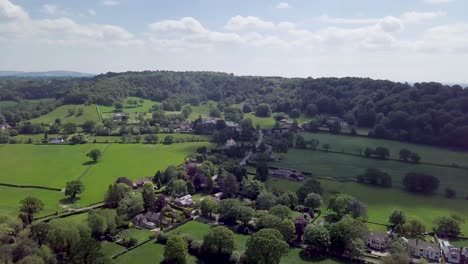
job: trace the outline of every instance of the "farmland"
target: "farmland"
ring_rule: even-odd
[[[322,178],[354,178],[362,173],[369,168],[377,168],[388,173],[393,179],[393,186],[402,188],[402,180],[406,173],[411,172],[420,172],[434,175],[440,179],[439,193],[443,193],[446,187],[450,187],[456,190],[459,197],[463,198],[468,195],[467,186],[468,188],[468,170],[459,168],[444,167],[421,164],[413,164],[389,160],[381,160],[336,153],[329,153],[320,151],[297,149],[289,149],[288,153],[284,155],[284,159],[280,161],[271,163],[271,165],[296,169],[311,172],[314,176]],[[424,158],[424,152],[420,153]],[[444,152],[439,155],[444,155]]]
[[[55,122],[56,118],[60,118],[63,124],[70,122],[74,123],[81,124],[88,120],[98,121],[99,119],[96,107],[95,105],[62,105],[47,114],[30,120],[33,123],[40,123],[49,124]],[[83,109],[83,114],[79,115],[77,112],[79,108]],[[75,112],[72,116],[68,111],[71,109],[75,110]]]
[[[324,205],[321,210],[326,210],[327,200],[332,194],[337,192],[351,195],[357,198],[368,206],[368,220],[371,221],[386,224],[389,216],[395,209],[400,209],[404,211],[409,218],[419,219],[425,224],[427,228],[431,227],[434,219],[441,216],[445,216],[455,214],[459,215],[466,219],[468,218],[468,205],[466,201],[461,199],[453,200],[438,196],[422,196],[409,193],[394,188],[386,189],[368,186],[352,182],[342,182],[330,180],[320,180],[321,184],[324,189]],[[296,191],[302,183],[273,178],[268,180],[268,187],[284,191]],[[462,230],[464,234],[468,234],[468,223],[462,224]]]
[[[0,186],[0,215],[6,215],[16,217],[20,206],[20,201],[28,196],[32,196],[40,198],[44,204],[44,209],[38,216],[46,215],[54,213],[61,210],[59,200],[64,197],[62,192],[48,190],[25,188],[15,188]]]
[[[123,98],[123,103],[124,109],[123,107],[123,112],[134,113],[144,113],[149,112],[150,108],[154,105],[155,105],[160,103],[151,100],[145,99],[143,99],[143,103],[138,102],[141,98],[135,97],[128,97],[124,99]],[[107,113],[111,113],[115,112],[115,107],[113,106],[99,106],[99,108],[101,112],[101,114]],[[130,100],[136,100],[138,103],[136,106],[127,104],[127,100]]]

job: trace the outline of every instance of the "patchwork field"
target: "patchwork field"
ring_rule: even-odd
[[[431,227],[434,219],[441,216],[445,216],[455,214],[462,216],[464,219],[468,219],[468,201],[460,199],[453,200],[438,196],[424,196],[411,194],[394,188],[388,189],[373,187],[351,182],[341,182],[329,180],[320,180],[325,192],[324,195],[324,204],[321,210],[327,210],[328,198],[334,193],[338,192],[348,194],[354,196],[363,202],[368,206],[368,220],[371,221],[386,224],[390,214],[396,209],[403,210],[409,218],[419,219],[425,224],[427,229]],[[302,183],[279,179],[272,178],[268,180],[267,185],[271,188],[284,191],[290,191],[294,192],[299,188]],[[465,235],[468,234],[468,223],[462,224],[462,230]]]
[[[40,123],[49,124],[55,122],[56,118],[60,118],[63,124],[70,122],[81,124],[88,120],[98,121],[99,119],[97,112],[96,105],[63,105],[53,110],[48,114],[29,120],[33,123]],[[83,115],[76,115],[79,108],[83,108]],[[75,110],[75,114],[70,116],[68,112],[70,108]]]
[[[125,176],[133,180],[145,177],[153,176],[157,170],[163,170],[170,165],[178,165],[183,163],[186,156],[201,146],[207,145],[207,142],[198,142],[194,143],[184,143],[168,145],[156,144],[158,145],[136,144],[112,144],[106,151],[101,160],[97,164],[92,166],[88,172],[82,179],[83,183],[85,184],[86,190],[79,200],[78,205],[82,206],[101,201],[103,200],[103,196],[109,185],[113,183],[119,177]],[[101,146],[101,144],[94,144],[94,146]]]
[[[454,168],[434,166],[421,164],[413,164],[396,161],[372,159],[361,157],[319,151],[298,149],[289,149],[288,153],[284,155],[284,159],[276,162],[272,162],[271,165],[296,169],[311,172],[314,176],[324,178],[353,178],[363,173],[369,168],[375,168],[387,172],[393,179],[393,187],[402,188],[402,180],[406,173],[411,172],[418,172],[427,173],[435,176],[440,179],[439,193],[443,194],[446,187],[450,187],[457,191],[457,194],[460,199],[464,199],[468,194],[468,170],[459,168]]]
[[[331,151],[343,151],[347,153],[357,154],[364,153],[365,147],[375,148],[379,146],[385,147],[389,149],[391,158],[395,159],[399,159],[399,152],[403,147],[417,153],[422,157],[421,161],[424,162],[449,165],[456,164],[468,167],[468,152],[464,152],[460,151],[441,148],[424,145],[420,145],[395,141],[362,137],[357,137],[319,133],[300,133],[306,139],[315,139],[319,140],[321,145],[326,143],[331,145]]]

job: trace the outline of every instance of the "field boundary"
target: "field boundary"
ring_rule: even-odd
[[[80,180],[85,176],[86,176],[91,169],[92,169],[95,164],[91,164],[93,165],[89,165],[88,168],[76,179]],[[113,143],[106,143],[108,144],[102,152],[101,158],[108,149],[112,144]]]
[[[56,191],[60,192],[63,190],[59,188],[48,187],[44,186],[28,185],[20,185],[4,183],[0,183],[0,186],[16,188],[23,188],[40,189],[52,191]]]
[[[96,104],[96,108],[99,120],[100,121],[102,122],[102,117],[99,106],[100,105]]]

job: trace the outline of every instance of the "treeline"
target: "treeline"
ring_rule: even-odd
[[[53,96],[63,99],[64,103],[71,104],[96,103],[110,106],[128,96],[134,96],[161,101],[163,110],[180,110],[184,104],[198,105],[201,101],[212,100],[219,102],[220,108],[226,108],[233,104],[243,102],[253,111],[263,114],[268,114],[270,108],[272,112],[283,112],[293,116],[303,114],[312,118],[319,114],[341,117],[351,127],[355,126],[372,128],[369,136],[420,143],[456,147],[468,149],[468,91],[457,85],[449,86],[438,83],[417,83],[413,85],[365,78],[295,78],[235,76],[231,74],[208,72],[180,72],[158,71],[156,72],[141,72],[109,73],[86,79],[63,80],[63,85],[57,80],[49,88],[41,86],[41,89],[51,89],[42,92],[43,96]],[[10,89],[9,95],[2,99],[34,97],[24,91],[35,90],[34,85],[24,86],[24,80],[10,81],[1,88],[21,86],[15,82],[23,84],[20,88]]]

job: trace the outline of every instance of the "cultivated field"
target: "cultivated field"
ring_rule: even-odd
[[[343,182],[328,180],[320,180],[325,192],[324,195],[324,204],[321,209],[325,211],[328,204],[328,198],[334,193],[340,192],[354,196],[363,202],[368,205],[368,220],[379,223],[386,224],[389,216],[395,209],[400,209],[404,211],[409,218],[413,218],[421,220],[429,230],[434,219],[441,216],[448,216],[454,214],[461,215],[464,219],[468,219],[468,204],[466,200],[459,199],[453,200],[438,196],[425,196],[412,194],[393,188],[388,189],[369,186],[351,182]],[[295,192],[300,187],[302,183],[282,179],[270,178],[266,184],[270,187],[278,190]],[[468,223],[462,224],[462,230],[465,235],[468,234]]]
[[[88,120],[98,121],[99,119],[96,107],[96,105],[63,105],[53,110],[48,114],[29,120],[33,123],[39,123],[50,124],[55,122],[56,118],[60,118],[63,124],[70,122],[76,123],[77,124],[81,124]],[[83,115],[76,115],[79,108],[83,108]],[[75,114],[70,116],[68,110],[71,109],[75,109]]]

